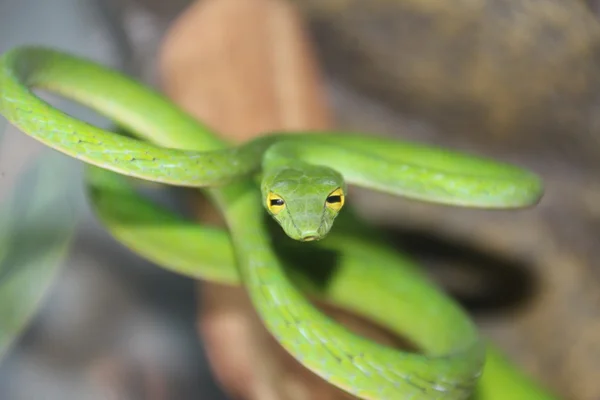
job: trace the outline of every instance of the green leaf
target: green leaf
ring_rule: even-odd
[[[76,207],[75,200],[68,190],[68,185],[73,182],[73,161],[53,151],[44,151],[42,156],[34,160],[18,178],[10,193],[4,195],[0,208],[0,359],[4,356],[14,342],[27,326],[36,313],[64,262],[76,224]]]

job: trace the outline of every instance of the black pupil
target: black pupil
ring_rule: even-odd
[[[281,199],[271,199],[270,202],[271,206],[282,206],[284,205],[284,201]]]
[[[329,204],[336,203],[340,203],[341,201],[341,196],[339,195],[333,195],[331,196],[330,196],[326,199],[327,203],[331,203]]]

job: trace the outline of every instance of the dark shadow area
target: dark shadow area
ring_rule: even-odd
[[[317,242],[309,243],[301,243],[293,240],[283,234],[279,225],[266,213],[264,213],[265,222],[269,229],[274,244],[273,248],[276,254],[282,261],[286,268],[287,272],[293,271],[302,279],[309,283],[318,292],[323,292],[339,268],[340,257],[337,251],[318,246]],[[290,275],[290,279],[295,278]]]
[[[404,229],[397,227],[384,226],[380,227],[386,232],[394,247],[412,257],[430,273],[433,279],[441,285],[465,307],[472,313],[504,312],[524,306],[526,302],[534,296],[537,290],[537,282],[531,268],[523,261],[509,258],[501,254],[489,253],[465,242],[455,241],[432,232]]]

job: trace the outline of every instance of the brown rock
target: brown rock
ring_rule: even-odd
[[[341,79],[368,94],[384,101],[398,112],[426,120],[446,135],[466,138],[470,141],[511,151],[541,151],[547,157],[561,157],[578,164],[598,167],[597,146],[591,146],[599,130],[598,117],[600,78],[598,63],[600,55],[600,24],[592,9],[585,2],[570,0],[554,0],[542,2],[509,0],[466,1],[449,3],[432,1],[352,0],[321,1],[312,0],[299,2],[315,29],[321,56],[336,79]]]

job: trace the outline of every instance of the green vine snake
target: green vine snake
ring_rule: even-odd
[[[535,174],[515,166],[427,146],[355,133],[322,133],[268,134],[234,148],[157,92],[120,73],[83,58],[41,47],[21,47],[6,52],[0,59],[0,113],[22,131],[50,147],[90,165],[86,175],[92,205],[109,231],[131,249],[169,269],[199,278],[244,285],[265,326],[287,352],[320,377],[362,399],[453,400],[478,396],[483,400],[514,398],[541,399],[554,398],[515,368],[481,337],[474,323],[454,300],[426,279],[417,267],[386,246],[384,238],[357,218],[346,204],[347,185],[355,185],[417,200],[449,205],[496,209],[534,206],[544,193],[541,181]],[[126,176],[171,185],[201,189],[220,210],[227,224],[227,231],[196,225],[152,204],[135,192]],[[391,349],[355,334],[320,312],[306,296],[313,296],[359,313],[409,339],[419,351]],[[81,103],[112,119],[131,136],[105,131],[66,114],[36,96],[32,89],[46,90]],[[310,262],[324,266],[317,271],[309,267]]]

